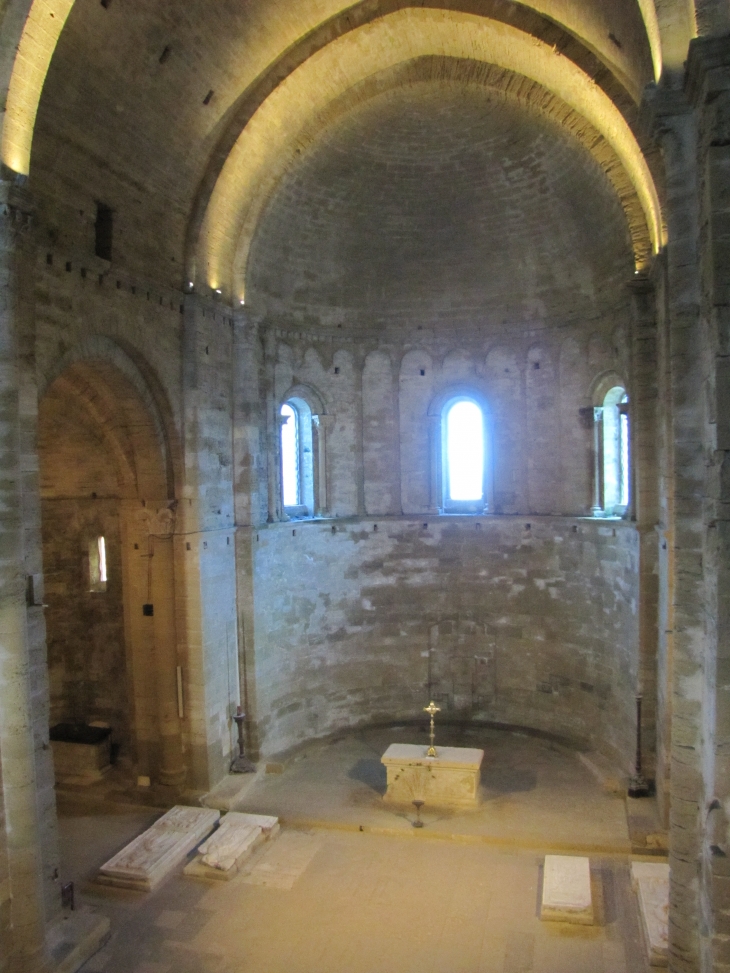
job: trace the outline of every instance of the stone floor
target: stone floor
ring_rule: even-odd
[[[112,939],[82,970],[88,973],[412,973],[647,973],[633,893],[629,883],[629,840],[625,802],[604,792],[574,754],[541,739],[483,730],[461,742],[487,749],[483,778],[484,804],[479,810],[446,814],[425,809],[423,830],[412,829],[409,813],[382,806],[380,796],[385,786],[378,759],[390,741],[413,733],[411,728],[350,735],[309,748],[285,765],[283,773],[253,780],[240,809],[278,814],[285,823],[280,838],[258,850],[247,873],[227,883],[206,883],[175,875],[153,893],[136,893],[96,886],[92,880],[100,864],[153,821],[159,811],[118,807],[118,813],[89,814],[82,799],[60,801],[64,878],[73,878],[82,899],[111,917]],[[586,927],[540,922],[538,913],[543,853],[556,850],[590,853],[597,925]]]

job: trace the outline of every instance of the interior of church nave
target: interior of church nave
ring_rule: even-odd
[[[680,973],[730,970],[728,563],[728,187],[730,183],[730,6],[723,0],[366,0],[258,0],[149,4],[139,0],[0,0],[0,456],[0,973],[246,973],[253,970],[644,973],[650,961]]]

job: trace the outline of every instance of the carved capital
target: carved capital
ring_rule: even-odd
[[[174,534],[175,526],[175,511],[168,506],[163,506],[156,510],[146,507],[139,509],[136,513],[136,518],[139,525],[140,529],[153,536],[160,537],[170,537]]]

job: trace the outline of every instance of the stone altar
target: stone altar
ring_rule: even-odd
[[[427,756],[427,747],[422,745],[392,744],[380,759],[387,771],[387,789],[384,800],[390,803],[409,804],[416,800],[422,800],[427,805],[474,807],[479,803],[480,768],[485,751],[479,749],[448,747],[438,747],[436,757]]]
[[[172,871],[182,863],[190,852],[212,831],[221,816],[218,810],[189,807],[177,805],[167,812],[153,825],[102,866],[96,881],[100,883],[146,891],[152,890]]]

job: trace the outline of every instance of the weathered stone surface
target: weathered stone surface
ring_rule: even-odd
[[[588,858],[582,857],[548,855],[544,858],[543,889],[540,919],[592,925],[594,920],[590,875],[590,863]]]
[[[632,886],[637,896],[644,940],[650,965],[655,966],[668,966],[668,932],[669,886],[670,874],[669,865],[664,863],[632,862],[631,867]]]
[[[437,757],[428,757],[426,745],[392,744],[381,758],[387,773],[387,789],[384,800],[390,803],[408,804],[417,799],[423,800],[427,805],[446,806],[476,806],[479,802],[479,790],[480,770],[484,752],[478,749],[447,747],[437,747]]]
[[[199,846],[197,857],[185,867],[184,872],[187,876],[228,880],[234,877],[239,871],[243,863],[259,844],[276,836],[279,831],[278,819],[275,817],[230,811],[222,818],[219,828]]]
[[[184,861],[187,856],[212,830],[220,817],[220,811],[177,805],[161,817],[155,824],[102,866],[97,877],[99,883],[148,891],[152,889]]]

